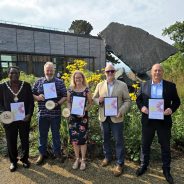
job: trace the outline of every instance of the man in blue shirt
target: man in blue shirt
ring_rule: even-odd
[[[52,62],[47,62],[44,66],[44,71],[45,77],[40,78],[36,82],[33,87],[33,94],[34,98],[38,103],[38,114],[39,136],[39,150],[40,154],[36,162],[38,165],[42,163],[43,163],[44,159],[46,155],[47,146],[47,142],[49,129],[51,127],[53,146],[53,151],[54,155],[58,158],[62,158],[61,150],[60,131],[59,133],[60,128],[61,118],[61,106],[66,99],[67,95],[67,91],[64,82],[60,79],[54,77],[55,69],[54,71],[54,66]],[[50,83],[50,85],[54,86],[55,96],[49,98],[52,98],[50,99],[49,99],[45,97],[51,95],[52,94],[47,94],[49,90],[44,88],[44,85]],[[48,100],[52,100],[52,101],[54,105],[53,109],[50,109],[46,108],[46,103]]]
[[[156,64],[152,66],[151,73],[152,80],[150,80],[142,84],[138,94],[136,102],[138,107],[142,113],[142,136],[141,159],[141,165],[136,172],[136,175],[139,176],[145,173],[149,164],[150,154],[150,148],[156,131],[158,136],[158,140],[161,146],[161,153],[163,166],[162,167],[164,175],[166,179],[170,184],[174,183],[172,177],[170,173],[170,167],[171,159],[170,144],[171,132],[172,122],[171,115],[176,111],[180,104],[180,100],[177,93],[176,86],[174,83],[164,80],[163,79],[163,69],[160,64]],[[157,110],[163,111],[163,119],[159,119],[158,117],[150,117],[149,106],[149,100],[153,100],[163,102],[163,107]]]

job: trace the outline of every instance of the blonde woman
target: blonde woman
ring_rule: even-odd
[[[71,115],[69,119],[69,128],[70,140],[73,146],[73,147],[75,154],[76,159],[72,167],[74,169],[78,169],[80,165],[80,170],[85,170],[86,166],[86,154],[87,148],[88,128],[88,110],[90,107],[92,103],[92,99],[91,94],[88,87],[85,76],[84,75],[81,71],[75,71],[72,76],[71,79],[71,85],[68,90],[67,95],[68,108],[72,109],[71,108],[73,99],[74,96],[85,97],[85,110],[84,115],[80,116],[76,115]],[[80,152],[81,154],[81,160],[80,157]]]

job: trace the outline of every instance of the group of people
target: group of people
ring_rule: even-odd
[[[84,100],[84,110],[82,115],[72,114],[68,117],[70,141],[73,146],[75,158],[72,168],[75,169],[86,170],[86,159],[88,136],[88,112],[93,102],[99,106],[99,119],[103,140],[103,145],[104,159],[101,164],[102,168],[110,164],[113,158],[111,146],[111,134],[115,141],[115,147],[116,165],[113,170],[114,176],[120,176],[124,168],[125,156],[123,134],[123,123],[124,117],[130,106],[131,102],[127,86],[124,82],[115,79],[115,69],[112,64],[108,64],[105,68],[105,72],[106,79],[98,84],[92,97],[85,76],[81,71],[75,71],[72,76],[70,85],[67,90],[64,83],[59,77],[54,77],[55,73],[53,62],[47,62],[44,66],[44,76],[36,81],[32,88],[29,83],[19,80],[20,74],[19,68],[15,66],[10,67],[8,73],[9,81],[0,84],[0,108],[1,112],[6,111],[11,111],[13,104],[23,102],[25,114],[24,118],[16,120],[9,124],[4,124],[7,142],[8,152],[11,164],[9,169],[13,173],[17,168],[18,157],[17,144],[18,133],[21,141],[22,153],[19,160],[23,163],[23,167],[30,168],[29,155],[29,136],[30,124],[34,109],[34,101],[38,101],[38,118],[39,140],[39,156],[36,162],[39,165],[43,163],[46,157],[48,134],[50,127],[52,132],[53,150],[54,156],[63,162],[63,156],[61,152],[61,139],[60,135],[61,115],[61,106],[66,100],[68,109],[72,110],[73,101],[75,97],[80,97]],[[173,183],[173,179],[170,173],[171,154],[170,147],[170,143],[172,122],[171,115],[176,111],[180,104],[180,100],[178,96],[175,84],[167,81],[163,80],[163,67],[159,64],[153,64],[151,71],[151,80],[141,84],[136,103],[142,114],[142,133],[141,156],[141,166],[136,170],[136,175],[139,176],[145,173],[149,164],[150,156],[150,148],[156,131],[157,133],[159,142],[161,146],[161,151],[163,166],[163,173],[166,179],[169,183]],[[149,113],[149,103],[150,99],[158,99],[163,100],[163,118],[150,118]],[[56,93],[52,101],[55,106],[51,109],[47,108],[46,103],[48,100],[44,91],[49,90],[44,86],[54,84]],[[108,109],[110,103],[114,109]]]

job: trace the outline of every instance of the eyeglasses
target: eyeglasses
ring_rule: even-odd
[[[109,73],[113,73],[111,74],[115,73],[115,70],[109,70],[104,72]]]
[[[75,77],[75,79],[82,79],[82,77]]]

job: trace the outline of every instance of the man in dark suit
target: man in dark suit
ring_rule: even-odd
[[[163,165],[162,167],[164,175],[166,179],[170,184],[174,183],[173,179],[170,173],[171,154],[170,149],[170,144],[171,132],[172,122],[171,115],[176,111],[180,104],[180,100],[177,92],[175,84],[171,82],[163,80],[163,74],[164,72],[162,67],[159,63],[152,66],[151,73],[152,80],[150,80],[142,84],[138,94],[136,102],[138,107],[142,113],[142,136],[141,159],[141,166],[136,170],[136,175],[139,176],[145,173],[149,164],[150,154],[150,148],[156,131],[158,136],[158,140],[161,146],[161,153]],[[150,117],[149,110],[149,99],[159,99],[163,99],[163,119],[158,117]]]

